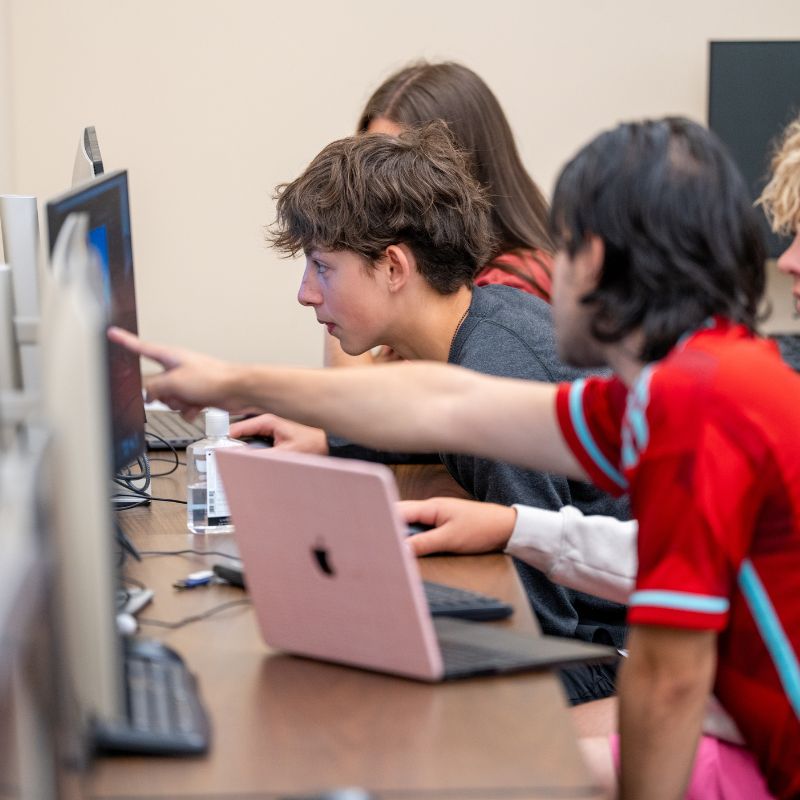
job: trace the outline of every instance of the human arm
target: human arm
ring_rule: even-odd
[[[489,458],[501,458],[533,468],[584,478],[583,470],[564,442],[555,414],[555,385],[490,377],[448,365],[425,363],[406,363],[363,369],[317,370],[232,364],[185,350],[146,343],[133,335],[112,327],[108,337],[132,351],[161,363],[165,371],[146,380],[149,397],[160,400],[192,417],[204,406],[217,406],[235,411],[263,409],[383,450],[473,452]]]
[[[551,581],[610,601],[626,604],[634,586],[637,567],[636,537],[637,525],[635,521],[621,521],[613,517],[597,515],[585,516],[575,506],[565,506],[556,512],[528,506],[514,505],[517,513],[513,532],[506,545],[505,551],[542,571]]]
[[[631,628],[628,641],[629,657],[623,661],[619,679],[619,703],[621,758],[620,799],[647,797],[651,800],[677,800],[683,797],[690,775],[708,698],[712,687],[716,666],[716,633],[712,631],[637,625]]]
[[[354,444],[342,438],[330,436],[322,429],[308,426],[267,413],[246,419],[231,425],[230,434],[234,438],[259,437],[271,437],[275,448],[289,451],[363,460],[381,463],[401,464],[440,463],[435,455],[407,454],[380,451]]]
[[[441,497],[420,501],[402,501],[399,510],[405,521],[435,525],[433,530],[414,536],[408,543],[417,557],[439,552],[462,553],[479,553],[502,550],[539,570],[555,583],[609,600],[625,604],[633,588],[636,571],[636,523],[603,516],[584,516],[577,508],[570,506],[554,511],[516,504],[512,507],[452,498]]]

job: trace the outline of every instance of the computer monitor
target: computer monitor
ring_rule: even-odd
[[[54,244],[67,217],[73,213],[86,213],[89,220],[89,239],[100,259],[102,270],[102,291],[107,323],[137,332],[137,321],[127,171],[116,171],[76,188],[46,204],[49,244],[52,258]],[[145,450],[145,416],[139,358],[114,343],[109,348],[109,372],[112,395],[113,468],[116,473],[133,463]]]
[[[0,265],[0,390],[35,394],[39,386],[37,345],[39,316],[39,236],[37,202],[35,197],[24,195],[0,195],[0,220],[4,257],[8,263],[7,267]]]
[[[88,736],[93,722],[118,720],[126,717],[121,644],[116,628],[115,602],[117,575],[113,516],[108,495],[108,476],[112,467],[111,424],[106,313],[101,282],[91,271],[101,269],[86,242],[92,223],[87,212],[71,215],[63,222],[53,250],[53,270],[43,276],[43,315],[41,331],[42,381],[42,410],[51,436],[49,493],[51,498],[59,604],[59,623],[64,639],[64,667],[78,711],[78,724]]]
[[[800,111],[800,41],[712,41],[710,45],[708,107],[708,125],[727,146],[749,185],[753,202],[757,199],[768,179],[774,140]],[[769,256],[775,258],[786,248],[789,242],[771,233],[768,223],[762,213],[763,230],[767,238]]]
[[[87,126],[82,133],[78,145],[73,170],[72,185],[77,186],[103,174],[104,168],[96,133],[94,126]]]

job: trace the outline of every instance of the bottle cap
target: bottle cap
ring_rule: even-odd
[[[213,437],[227,436],[229,433],[229,412],[215,408],[210,408],[206,410],[205,421],[205,428],[206,436]]]

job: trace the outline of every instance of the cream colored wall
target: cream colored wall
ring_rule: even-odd
[[[328,141],[350,133],[362,104],[375,86],[393,70],[413,58],[456,59],[474,68],[494,89],[507,112],[529,170],[548,193],[559,165],[589,136],[623,118],[679,113],[705,119],[708,39],[800,38],[800,6],[796,0],[675,0],[668,4],[630,0],[560,0],[550,3],[508,0],[469,5],[460,0],[408,0],[399,6],[364,0],[340,0],[336,3],[235,0],[0,0],[0,37],[4,10],[12,33],[8,55],[13,93],[0,98],[0,113],[11,111],[10,141],[14,142],[11,172],[0,163],[0,189],[52,196],[68,186],[79,130],[95,123],[107,168],[129,168],[141,332],[149,337],[199,348],[232,358],[319,364],[320,332],[312,313],[294,302],[301,265],[277,259],[262,243],[262,226],[272,218],[271,190],[276,183],[293,178]]]
[[[12,168],[13,162],[13,145],[11,135],[12,127],[11,123],[12,101],[11,95],[10,20],[10,0],[0,0],[0,193],[8,193],[14,184]],[[3,256],[2,237],[0,237],[0,263],[3,263]]]

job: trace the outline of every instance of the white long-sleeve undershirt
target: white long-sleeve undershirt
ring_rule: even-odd
[[[506,547],[506,552],[539,569],[553,582],[609,600],[625,604],[634,588],[637,565],[637,523],[633,521],[624,522],[607,516],[585,516],[574,506],[565,506],[556,512],[522,505],[515,505],[517,516],[515,527]]]

